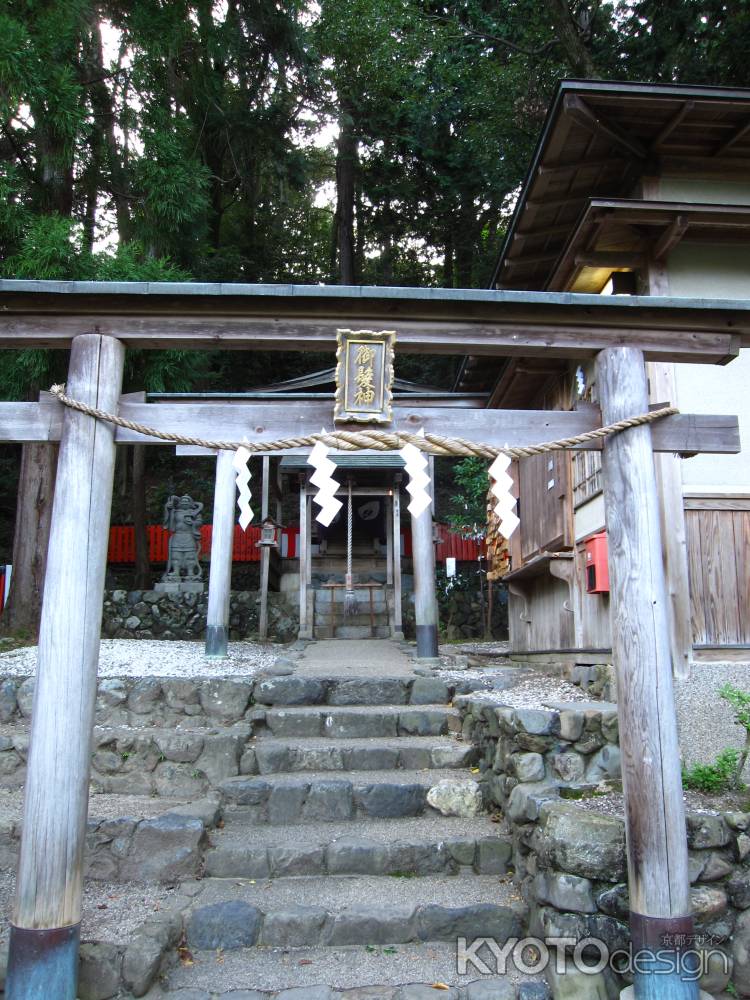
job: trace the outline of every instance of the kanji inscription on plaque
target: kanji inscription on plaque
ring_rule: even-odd
[[[338,342],[336,380],[336,400],[334,418],[336,422],[390,423],[392,419],[391,407],[393,372],[393,348],[396,333],[392,331],[346,330],[337,330]]]

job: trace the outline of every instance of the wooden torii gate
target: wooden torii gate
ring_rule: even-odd
[[[149,405],[120,398],[125,348],[334,350],[337,326],[355,324],[394,329],[402,353],[596,357],[602,421],[607,424],[649,410],[644,360],[726,364],[750,341],[750,303],[457,290],[227,285],[163,285],[0,281],[0,348],[71,347],[67,394],[93,407],[164,429],[212,439],[279,437],[317,432],[332,417],[328,405]],[[86,818],[108,530],[116,443],[155,441],[45,400],[38,403],[0,403],[0,442],[61,441],[42,612],[21,846],[6,992],[10,1000],[75,1000]],[[661,951],[668,935],[690,934],[688,861],[673,694],[669,628],[653,452],[739,452],[738,420],[732,416],[675,415],[587,446],[603,450],[604,493],[610,545],[610,574],[628,848],[633,949]],[[446,429],[445,410],[406,406],[396,411],[391,429],[435,431],[503,447],[571,436],[598,426],[592,410],[567,412],[453,409]],[[635,997],[696,998],[697,984],[681,980],[678,961],[671,975],[656,975],[645,961],[635,979]]]

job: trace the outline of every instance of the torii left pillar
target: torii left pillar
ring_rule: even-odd
[[[234,452],[223,450],[217,454],[212,532],[211,555],[209,573],[209,585],[205,655],[214,658],[225,658],[228,653],[232,563],[236,491],[236,474],[233,466]]]
[[[101,623],[115,454],[114,427],[68,408],[64,413],[44,589],[15,906],[11,926],[9,961],[5,992],[7,1000],[76,1000],[84,852]],[[67,390],[71,396],[101,410],[116,412],[122,383],[124,349],[120,342],[110,337],[89,334],[76,337],[72,344]]]

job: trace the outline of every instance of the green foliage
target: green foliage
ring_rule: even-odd
[[[735,787],[735,779],[737,767],[740,759],[740,751],[735,748],[725,748],[718,756],[714,764],[697,764],[687,769],[683,769],[682,779],[683,787],[711,794],[719,794],[730,790]]]
[[[719,793],[731,790],[737,790],[743,787],[741,779],[750,751],[750,694],[728,683],[720,688],[718,694],[734,709],[734,722],[745,730],[745,743],[742,749],[734,748],[727,748],[720,753],[713,765],[695,765],[687,770],[683,769],[683,784],[687,787],[710,793]]]
[[[474,538],[484,537],[486,531],[487,509],[487,495],[489,486],[488,473],[489,461],[480,458],[468,457],[454,464],[453,479],[458,492],[450,498],[450,506],[446,517],[453,530],[457,531],[465,537]]]
[[[743,727],[746,731],[750,731],[750,692],[746,692],[728,683],[723,685],[719,692],[721,698],[730,704],[734,710],[734,720],[736,724]]]
[[[9,258],[4,269],[8,277],[48,280],[67,280],[84,276],[80,273],[87,268],[81,257],[80,235],[71,219],[54,214],[30,218],[19,244],[17,253]]]

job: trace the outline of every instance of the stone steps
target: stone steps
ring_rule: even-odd
[[[290,740],[261,737],[252,744],[258,772],[262,775],[287,772],[326,771],[368,771],[401,769],[416,770],[423,768],[443,769],[472,766],[478,753],[472,743],[464,743],[448,737],[435,737],[403,736],[390,739],[349,739],[301,738]]]
[[[351,706],[346,708],[309,706],[291,707],[275,707],[267,710],[264,717],[265,725],[275,738],[294,737],[360,738],[410,736],[438,736],[458,731],[460,727],[460,717],[457,710],[441,705],[425,705],[417,707],[394,705],[376,706]]]
[[[396,706],[404,704],[448,704],[456,691],[456,683],[444,683],[439,678],[403,675],[397,676],[358,676],[355,672],[357,664],[352,664],[352,675],[321,676],[300,674],[265,678],[255,685],[252,695],[257,705],[311,706],[327,704],[334,706]],[[461,689],[469,684],[465,681]]]
[[[314,589],[316,607],[334,604],[343,606],[345,602],[345,587],[319,587]],[[372,593],[373,603],[386,602],[387,587],[383,584],[373,584]],[[363,604],[369,604],[370,591],[368,587],[355,587],[358,603]],[[344,579],[342,575],[342,584]]]
[[[355,777],[332,777],[330,772],[310,772],[304,775],[283,773],[258,777],[244,776],[228,778],[218,787],[227,809],[241,809],[241,820],[248,824],[268,823],[281,826],[297,823],[350,821],[358,817],[391,818],[422,815],[433,811],[426,800],[428,790],[445,777],[441,770],[359,772]],[[456,770],[455,775],[460,778],[472,778],[471,772]]]
[[[255,827],[250,831],[228,813],[224,829],[211,832],[211,846],[205,854],[205,872],[210,877],[273,878],[293,876],[356,875],[413,877],[437,874],[457,875],[464,866],[481,875],[506,874],[512,850],[509,838],[500,835],[496,826],[483,816],[472,819],[428,816],[411,819],[353,821],[343,824],[312,824],[286,830],[281,845],[276,827]]]
[[[504,976],[479,977],[476,969],[470,965],[464,977],[456,974],[456,944],[447,942],[408,943],[397,947],[376,947],[346,946],[322,948],[256,948],[223,952],[221,964],[217,964],[215,952],[191,951],[193,965],[176,965],[166,972],[164,991],[157,988],[147,994],[147,1000],[208,1000],[212,997],[224,997],[228,1000],[391,1000],[549,1000],[550,995],[544,984],[517,973]],[[446,990],[436,991],[435,982],[456,984]],[[172,992],[187,989],[190,993]]]
[[[334,627],[327,625],[314,625],[315,639],[329,639],[334,638],[347,640],[380,639],[389,638],[391,634],[390,625],[385,622],[371,626],[367,617],[367,624],[341,624]]]
[[[327,611],[316,611],[314,617],[314,626],[326,627],[358,626],[371,625],[371,616],[368,607],[362,606],[354,614],[345,615],[341,610],[334,614]],[[388,625],[389,617],[386,608],[373,609],[372,620],[375,626]]]
[[[548,1000],[547,992],[519,992],[517,973],[478,982],[478,971],[456,972],[457,938],[493,937],[500,944],[523,933],[526,908],[508,875],[513,862],[510,838],[485,814],[476,815],[478,776],[471,772],[478,750],[460,738],[460,714],[452,705],[455,696],[487,685],[484,680],[458,681],[408,672],[408,659],[390,657],[383,643],[352,645],[351,672],[342,645],[330,663],[310,656],[310,673],[304,673],[305,654],[295,672],[246,680],[252,696],[239,725],[228,725],[246,692],[225,680],[200,697],[216,716],[215,729],[158,729],[130,734],[146,742],[126,764],[132,774],[161,770],[181,788],[188,770],[209,759],[221,819],[204,823],[193,880],[181,882],[181,917],[175,935],[182,932],[190,963],[167,956],[152,999],[206,1000],[233,993],[242,1000],[344,1000],[422,1000],[443,994],[450,1000]],[[445,816],[426,802],[429,790],[447,779],[463,783],[447,790],[440,807],[465,814]],[[336,618],[336,627],[370,630],[368,612],[367,623]],[[97,752],[121,753],[118,743],[98,746]],[[227,742],[226,765],[216,740]],[[195,758],[201,736],[207,741]],[[154,750],[160,758],[150,771]],[[438,981],[449,985],[436,993]]]
[[[454,941],[458,938],[493,937],[501,944],[513,936],[521,936],[525,909],[510,885],[499,882],[496,876],[432,876],[408,878],[328,876],[285,878],[257,882],[207,878],[191,909],[184,916],[187,948],[199,951],[229,951],[261,945],[272,948],[362,945],[396,945],[422,941]]]
[[[321,600],[318,592],[315,603],[315,616],[322,615],[328,616],[333,614],[339,619],[343,616],[345,603],[343,599],[333,601],[329,600]],[[357,614],[369,614],[371,606],[367,589],[355,591]],[[372,611],[376,614],[384,614],[388,612],[388,606],[384,593],[373,592]]]

